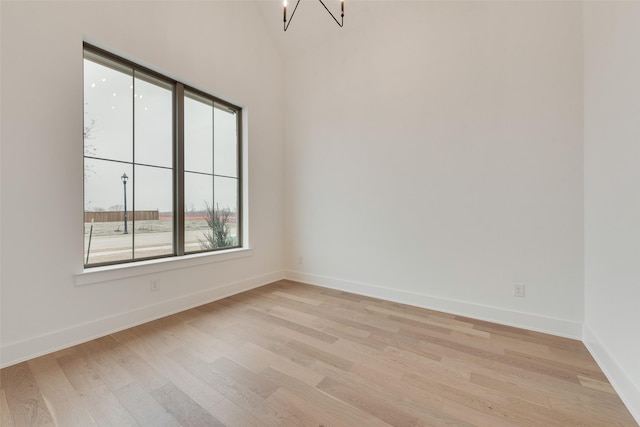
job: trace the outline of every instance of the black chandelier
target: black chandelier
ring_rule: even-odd
[[[290,18],[287,23],[287,0],[283,0],[284,6],[284,22],[283,27],[286,32],[291,22],[299,4],[301,0],[297,0],[296,4]],[[343,27],[344,15],[344,0],[341,0],[341,9],[340,22],[338,20],[325,4],[323,0],[319,0],[326,10],[340,27]]]

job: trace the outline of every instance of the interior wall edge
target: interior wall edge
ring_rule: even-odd
[[[582,340],[582,323],[566,319],[562,319],[530,313],[512,311],[501,308],[423,294],[376,286],[337,278],[292,271],[285,271],[286,279],[343,291],[443,312],[501,324],[578,340]]]
[[[636,421],[640,426],[640,385],[636,384],[631,377],[610,353],[587,324],[585,324],[583,330],[583,341],[588,350],[613,387],[624,403]]]
[[[261,275],[252,277],[213,288],[138,308],[134,310],[119,313],[38,336],[32,337],[0,347],[0,368],[10,366],[33,358],[76,345],[164,317],[199,306],[203,305],[277,281],[284,278],[284,271],[275,271]]]

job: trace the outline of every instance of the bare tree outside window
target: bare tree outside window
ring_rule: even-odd
[[[220,209],[217,203],[215,209],[205,202],[206,212],[205,219],[210,230],[204,233],[204,239],[199,239],[200,246],[203,250],[230,247],[236,246],[236,239],[232,236],[229,224],[230,220],[231,210],[227,208]]]

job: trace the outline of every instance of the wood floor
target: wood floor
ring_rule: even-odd
[[[633,426],[637,425],[581,342],[311,286],[283,281],[0,370],[0,422],[2,426],[189,426],[412,426],[416,425],[505,426]]]

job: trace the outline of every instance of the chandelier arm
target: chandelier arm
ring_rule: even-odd
[[[288,31],[287,30],[294,16],[298,6],[299,5],[301,0],[297,0],[297,2],[291,15],[288,22],[286,21],[286,17],[285,15],[285,20],[283,25],[284,27],[284,31]]]
[[[343,27],[344,21],[344,14],[342,11],[341,16],[341,21],[343,22],[339,22],[332,12],[329,9],[322,0],[319,0],[326,10],[332,17],[337,24],[341,27]],[[299,1],[301,0],[297,0]]]

